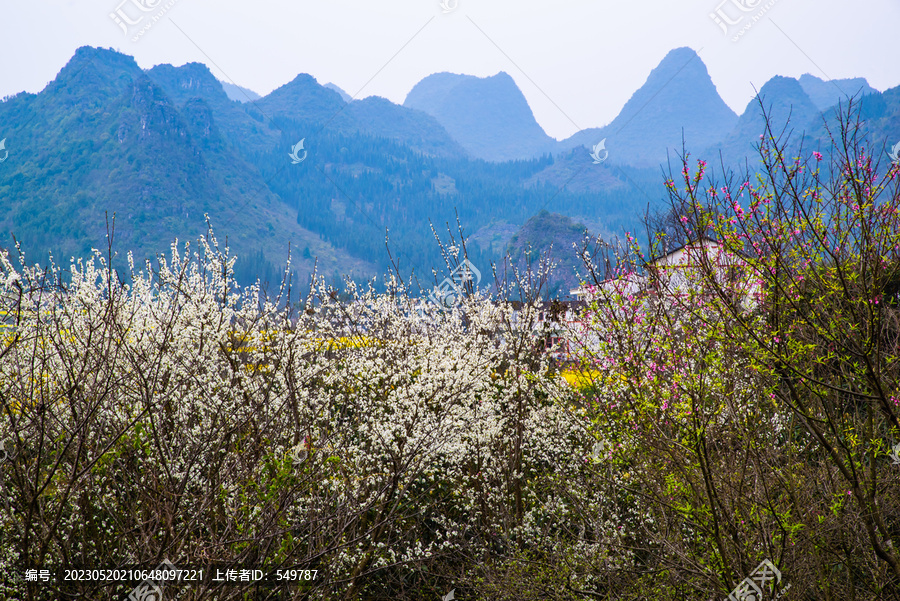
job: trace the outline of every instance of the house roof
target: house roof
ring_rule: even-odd
[[[647,264],[651,265],[684,249],[700,242],[710,243],[716,245],[722,245],[719,241],[707,236],[702,236],[690,240],[684,244],[663,254],[649,260]]]

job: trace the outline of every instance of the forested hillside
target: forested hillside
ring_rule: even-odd
[[[817,105],[837,96],[814,79],[772,78],[738,120],[721,101],[700,58],[686,47],[670,53],[607,129],[585,131],[558,145],[556,154],[495,163],[472,157],[464,148],[474,126],[470,122],[457,142],[439,122],[463,127],[443,110],[460,94],[492,97],[482,121],[501,110],[498,99],[517,98],[517,114],[497,126],[510,140],[543,140],[511,77],[482,79],[444,74],[417,85],[407,104],[424,107],[439,117],[374,96],[349,102],[338,92],[303,73],[259,100],[234,101],[204,64],[160,65],[143,72],[130,57],[108,49],[83,47],[40,94],[20,94],[0,104],[8,160],[0,164],[1,245],[9,247],[15,238],[33,261],[46,261],[49,252],[62,261],[106,246],[107,220],[115,222],[115,249],[148,259],[165,250],[173,238],[194,237],[206,229],[205,214],[238,256],[237,270],[242,279],[276,281],[291,248],[293,270],[301,281],[316,267],[321,273],[367,279],[399,266],[404,275],[418,273],[424,286],[434,283],[431,271],[445,266],[433,242],[432,225],[441,231],[458,220],[465,235],[490,236],[495,242],[471,246],[472,259],[486,269],[504,250],[510,234],[542,210],[573,218],[607,239],[638,229],[644,212],[657,210],[666,192],[658,161],[677,159],[674,148],[684,130],[690,153],[736,166],[754,154],[763,126],[760,108],[771,109],[772,121],[795,131],[790,151],[803,144],[820,147],[829,141],[823,118],[834,120],[834,109],[821,112]],[[859,101],[871,137],[883,144],[900,137],[900,93],[895,89],[881,94],[862,87],[865,80],[846,81],[869,93]],[[629,139],[608,138],[609,161],[593,161],[587,148],[619,126],[629,128]],[[704,110],[691,112],[683,99],[702,91]]]
[[[204,230],[206,214],[239,257],[237,271],[247,279],[258,275],[274,280],[291,246],[298,275],[311,272],[317,258],[320,272],[366,277],[382,274],[391,267],[385,239],[402,269],[428,275],[443,264],[433,242],[431,223],[441,230],[458,218],[465,232],[473,233],[497,219],[519,225],[543,208],[600,223],[610,232],[632,226],[641,208],[663,196],[663,187],[646,173],[613,174],[583,157],[572,174],[595,185],[567,187],[571,178],[550,177],[556,158],[498,163],[470,159],[432,117],[373,97],[347,104],[337,92],[319,85],[311,76],[301,76],[257,102],[232,101],[206,67],[195,62],[178,68],[163,64],[144,73],[130,57],[106,49],[82,47],[53,82],[38,95],[21,94],[0,105],[10,156],[0,171],[0,205],[4,210],[4,245],[11,246],[13,235],[34,260],[45,260],[49,251],[62,260],[106,246],[107,216],[115,222],[115,249],[132,251],[139,260],[165,250],[172,238],[195,235]],[[498,255],[473,248],[473,259],[486,267]],[[294,163],[288,153],[303,140],[302,160]]]

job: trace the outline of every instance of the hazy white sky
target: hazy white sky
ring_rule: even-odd
[[[264,95],[305,71],[322,83],[333,82],[358,98],[376,94],[401,104],[409,90],[426,75],[442,71],[488,76],[504,70],[516,80],[540,123],[551,136],[564,139],[579,129],[607,124],[670,49],[687,45],[699,53],[726,103],[740,114],[757,88],[775,74],[796,77],[808,72],[825,79],[863,76],[880,91],[900,84],[900,62],[897,57],[900,4],[897,0],[547,0],[443,0],[450,11],[445,13],[439,0],[0,0],[0,96],[43,89],[80,45],[112,47],[135,57],[141,68],[163,63],[204,62],[218,78],[246,86]],[[164,14],[136,42],[131,39],[163,10]],[[110,15],[117,12],[124,25],[120,27]],[[716,13],[727,35],[710,15]],[[738,42],[731,39],[749,25]]]

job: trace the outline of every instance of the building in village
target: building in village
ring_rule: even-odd
[[[584,285],[570,291],[571,295],[580,300],[588,302],[599,300],[606,295],[615,294],[626,296],[647,295],[655,300],[674,302],[687,299],[698,294],[715,294],[720,292],[729,294],[748,306],[755,304],[759,296],[759,285],[752,276],[752,270],[746,259],[739,253],[727,249],[721,242],[708,238],[701,238],[689,242],[649,261],[644,267],[644,274],[636,274],[610,279],[593,286]]]
[[[569,292],[584,306],[596,302],[612,303],[617,298],[645,298],[647,302],[676,304],[681,303],[697,303],[699,296],[725,295],[749,311],[760,301],[760,285],[745,257],[728,249],[721,242],[705,237],[691,241],[647,262],[643,267],[643,272],[609,279],[594,285],[583,285]],[[570,311],[560,323],[554,352],[561,360],[576,361],[585,349],[595,348],[597,334],[583,311]]]

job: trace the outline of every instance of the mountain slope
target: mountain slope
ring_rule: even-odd
[[[848,99],[877,93],[878,91],[871,87],[865,78],[842,79],[826,81],[807,73],[799,77],[799,83],[803,89],[820,111],[822,111],[843,101],[845,105]]]
[[[555,140],[546,134],[536,121],[526,100],[512,78],[503,71],[496,75],[485,78],[447,73],[435,74],[427,77],[414,86],[405,99],[404,106],[420,110],[431,115],[474,157],[492,161],[501,161],[532,158],[551,151],[555,146]]]
[[[242,103],[255,101],[259,99],[260,95],[253,91],[247,88],[227,82],[221,81],[220,82],[229,99]]]
[[[434,118],[424,113],[394,104],[380,97],[372,97],[347,103],[338,91],[319,85],[311,75],[301,74],[292,81],[277,89],[256,103],[260,111],[269,118],[283,117],[298,122],[311,124],[313,136],[324,128],[343,133],[359,132],[399,142],[427,155],[440,156],[465,156],[465,151],[444,129]]]
[[[270,272],[283,258],[289,242],[295,250],[293,266],[307,272],[318,255],[320,274],[382,275],[392,264],[384,245],[387,232],[392,255],[402,267],[424,275],[441,262],[430,226],[459,220],[470,233],[498,222],[515,229],[545,206],[619,230],[646,201],[619,181],[568,188],[551,173],[532,179],[555,164],[552,157],[503,164],[468,159],[432,116],[373,97],[343,105],[338,95],[306,77],[298,78],[309,90],[280,90],[261,109],[232,101],[203,65],[159,66],[144,73],[131,58],[108,50],[83,48],[41,94],[21,94],[0,105],[9,158],[0,167],[0,244],[8,244],[8,233],[16,233],[30,256],[43,257],[52,249],[57,257],[84,256],[93,247],[104,248],[106,214],[116,216],[116,248],[134,250],[137,259],[167,250],[172,238],[189,239],[205,232],[204,214],[209,214],[216,231],[241,258],[239,271],[248,259],[259,272]],[[487,267],[498,249],[490,245],[471,257]],[[293,163],[287,151],[306,136],[302,163]],[[344,107],[330,124],[305,120]],[[295,102],[304,92],[316,102]],[[426,145],[437,153],[421,152]]]
[[[293,119],[273,103],[259,122],[255,106],[232,101],[203,65],[159,66],[144,73],[130,57],[102,49],[83,48],[41,94],[21,94],[0,105],[9,158],[0,164],[0,245],[8,246],[14,233],[30,257],[40,260],[51,250],[56,257],[85,256],[93,248],[105,248],[106,216],[115,216],[117,250],[133,250],[137,260],[167,251],[174,237],[184,241],[204,233],[207,213],[218,235],[240,258],[236,269],[267,274],[283,260],[289,243],[295,249],[293,267],[308,273],[317,255],[320,274],[382,275],[391,265],[384,244],[389,231],[391,252],[403,268],[427,274],[440,260],[429,226],[460,220],[472,233],[494,221],[517,227],[551,201],[558,211],[606,221],[605,208],[613,200],[618,209],[610,227],[619,227],[633,199],[621,186],[604,197],[588,191],[570,191],[548,180],[527,180],[553,164],[552,157],[502,164],[468,160],[461,152],[429,155],[412,147],[417,143],[440,149],[450,138],[432,116],[376,98],[355,101],[343,111],[376,131],[390,129],[395,137],[411,139],[410,145],[348,126],[341,128]],[[309,136],[303,163],[293,163],[287,152],[302,137]],[[473,252],[473,259],[486,266],[496,257],[493,248]],[[313,95],[324,91],[340,102],[333,91],[312,86]],[[284,96],[285,107],[295,106]]]
[[[462,156],[464,151],[433,118],[421,112],[405,108],[378,97],[371,97],[348,104],[342,100],[339,93],[317,83],[311,76],[303,74],[252,105],[244,106],[228,98],[221,84],[203,64],[190,63],[180,67],[159,65],[147,72],[179,105],[192,98],[203,98],[212,108],[225,136],[236,148],[264,152],[278,145],[284,124],[279,121],[284,118],[311,125],[300,137],[307,136],[306,148],[314,146],[316,133],[325,127],[344,132],[363,132],[406,144],[426,154],[442,156]],[[281,145],[281,150],[288,150],[298,139]]]
[[[349,120],[360,131],[400,142],[429,155],[456,157],[465,155],[465,151],[434,118],[423,112],[394,104],[382,97],[371,96],[361,100],[354,101],[348,106],[346,112]]]
[[[328,83],[323,86],[338,93],[345,102],[349,103],[353,101],[352,97],[340,87],[333,83]]]
[[[721,140],[737,121],[737,116],[721,99],[702,60],[694,51],[688,48],[679,48],[669,52],[656,68],[652,70],[646,81],[632,96],[615,119],[605,127],[584,130],[561,142],[560,149],[569,149],[581,146],[590,147],[606,137],[610,163],[639,166],[655,166],[666,160],[668,150],[680,153],[682,149],[682,133],[688,150],[705,148]]]
[[[900,142],[900,86],[882,92],[877,92],[865,95],[853,101],[853,121],[855,122],[857,114],[862,127],[860,133],[866,136],[866,143],[871,145],[875,159],[881,163],[881,170],[886,169],[891,160],[890,153],[893,147]],[[831,145],[832,132],[839,131],[839,115],[837,105],[826,110],[810,129],[808,137],[804,142],[809,148],[826,149]],[[845,100],[840,108],[846,120],[847,103]]]
[[[0,169],[0,204],[3,245],[10,244],[10,235],[16,235],[32,259],[43,259],[49,251],[64,261],[71,255],[84,256],[92,247],[105,248],[106,218],[115,219],[116,250],[133,250],[137,261],[167,250],[173,239],[192,239],[206,231],[204,214],[210,214],[217,234],[244,261],[255,255],[275,265],[284,260],[289,244],[298,249],[310,248],[310,258],[293,261],[300,271],[310,272],[313,263],[312,254],[319,253],[324,268],[351,267],[355,272],[372,267],[324,244],[320,237],[298,226],[292,209],[277,199],[266,187],[254,168],[237,155],[221,136],[211,108],[205,100],[191,98],[180,107],[129,58],[108,50],[82,48],[41,94],[23,99],[27,106],[4,107],[0,113],[10,129],[16,148]]]
[[[720,151],[726,165],[741,165],[748,158],[752,164],[758,160],[757,146],[761,135],[765,132],[765,113],[770,118],[776,137],[783,130],[793,132],[792,142],[796,144],[800,142],[803,134],[816,129],[820,124],[820,112],[796,79],[776,75],[762,87],[756,97],[749,102],[734,128],[721,143],[711,148],[704,154],[710,159],[715,157],[717,162]]]
[[[132,58],[107,50],[83,47],[40,94],[19,94],[0,104],[0,118],[9,156],[0,165],[0,245],[8,245],[14,232],[32,258],[42,259],[51,248],[60,260],[105,247],[106,215],[116,216],[116,248],[135,250],[137,259],[166,249],[173,238],[190,239],[205,232],[204,214],[209,214],[218,235],[241,257],[237,267],[247,274],[269,274],[284,257],[289,242],[294,249],[294,266],[308,273],[318,255],[320,274],[353,273],[365,277],[384,274],[396,259],[404,273],[428,274],[441,264],[431,230],[458,221],[475,242],[470,258],[484,270],[505,249],[512,235],[541,210],[549,209],[607,238],[638,230],[641,215],[663,203],[667,194],[658,170],[619,163],[614,137],[609,139],[610,160],[596,165],[583,146],[539,158],[500,163],[469,158],[432,115],[373,96],[346,105],[338,94],[303,75],[255,104],[232,101],[204,65],[160,66],[143,72]],[[775,78],[761,90],[764,104],[773,108],[777,121],[793,111],[790,126],[806,133],[806,149],[824,148],[821,114],[796,79]],[[874,147],[900,142],[900,87],[861,98],[861,119]],[[763,125],[752,102],[720,148],[737,157],[752,156]],[[538,244],[553,241],[560,252],[569,252],[565,227],[540,222],[518,237]],[[677,88],[674,81],[650,100],[665,97],[669,108],[693,118],[690,95],[682,108],[669,93]],[[460,76],[450,76],[427,88],[439,99],[456,90]],[[287,153],[300,138],[306,141],[301,162],[293,161]],[[644,110],[667,116],[650,102]],[[646,140],[662,140],[659,130]],[[645,112],[638,111],[632,122],[640,121]]]
[[[206,65],[199,63],[188,63],[178,68],[167,64],[158,65],[147,71],[147,75],[158,85],[180,106],[195,98],[203,99],[211,108],[224,136],[235,147],[245,149],[262,150],[275,144],[278,139],[278,131],[261,118],[252,106],[245,106],[229,97],[223,83],[215,78]]]
[[[576,287],[579,283],[576,271],[584,272],[584,268],[574,248],[582,245],[585,235],[591,235],[586,226],[566,216],[544,210],[528,220],[511,238],[507,250],[513,264],[523,273],[530,265],[533,270],[537,269],[541,256],[545,254],[557,265],[544,292],[547,297],[554,298],[567,295],[569,290]]]
[[[281,86],[259,100],[256,105],[262,112],[270,116],[277,114],[287,115],[296,120],[317,122],[324,123],[340,114],[347,104],[341,97],[339,93],[318,84],[315,78],[307,74],[300,74],[291,81]]]

